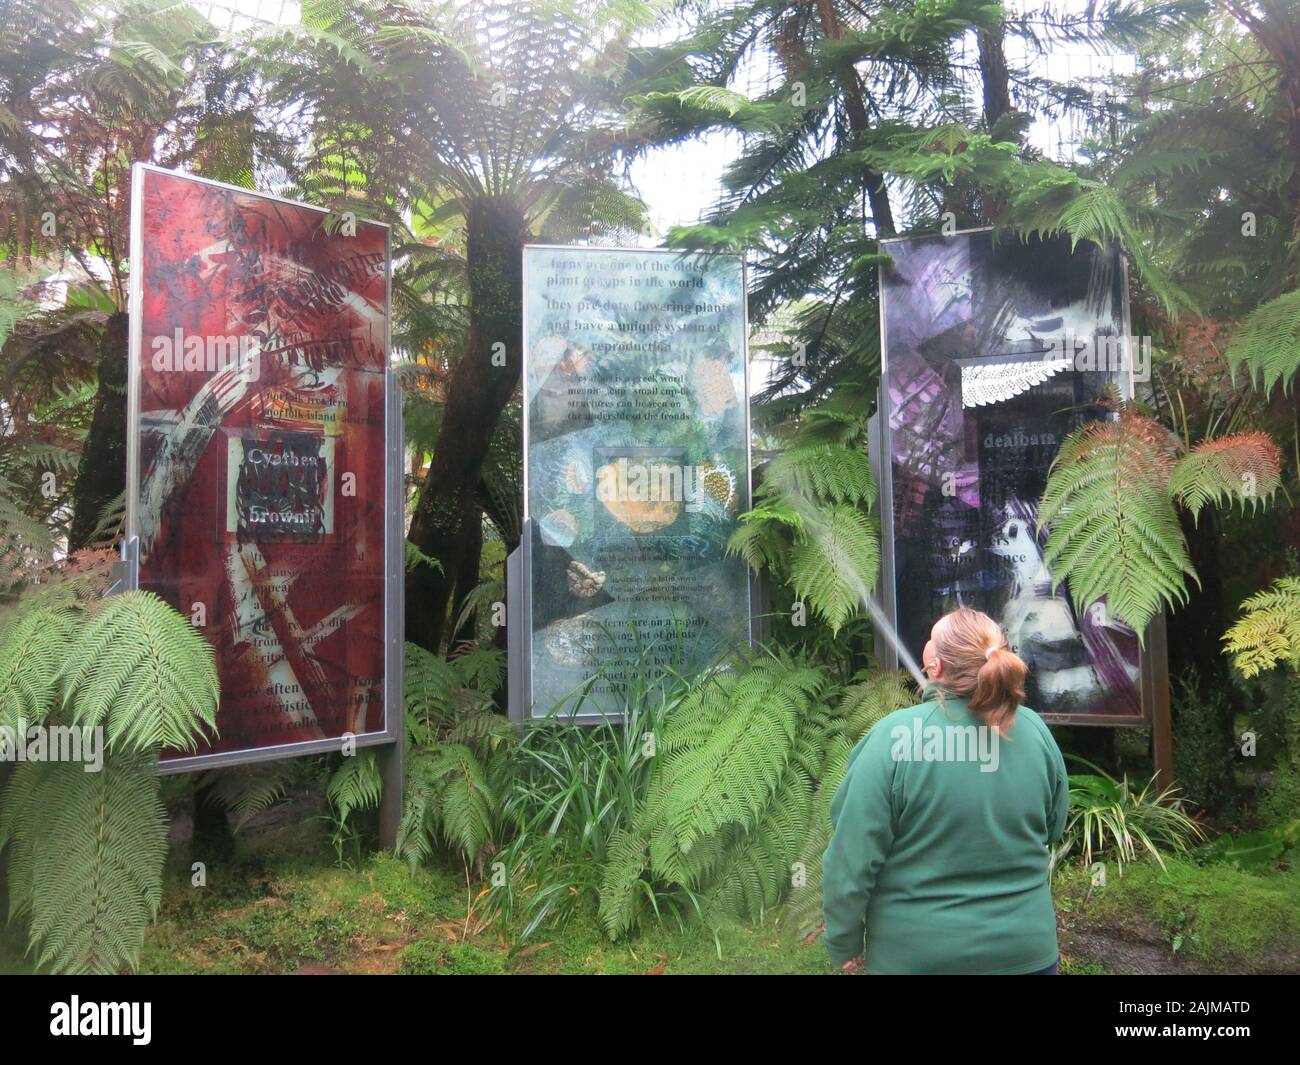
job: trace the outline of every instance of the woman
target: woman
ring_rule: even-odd
[[[983,613],[962,607],[937,621],[922,655],[928,677],[927,702],[886,715],[856,747],[831,807],[833,835],[824,857],[825,940],[832,962],[848,972],[863,968],[872,974],[1055,974],[1058,955],[1055,918],[1048,880],[1049,844],[1061,836],[1069,809],[1068,777],[1060,750],[1041,719],[1021,703],[1027,670],[996,623]]]

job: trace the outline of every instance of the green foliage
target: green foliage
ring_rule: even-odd
[[[765,566],[836,633],[855,617],[877,580],[880,557],[877,521],[869,512],[877,491],[865,447],[866,420],[862,410],[850,416],[841,402],[807,414],[804,425],[766,469],[751,510],[741,516],[739,526],[728,543],[728,551],[743,558],[756,571]]]
[[[1292,379],[1300,363],[1300,288],[1279,296],[1255,308],[1242,322],[1227,351],[1229,366],[1234,371],[1240,366],[1246,369],[1253,384],[1260,386],[1268,394],[1279,382],[1284,392],[1288,390]]]
[[[495,815],[495,798],[475,753],[464,744],[442,743],[430,749],[414,752],[408,770],[408,805],[399,829],[398,850],[413,864],[429,855],[429,841],[435,828],[445,843],[470,856],[476,856],[492,839]]]
[[[10,916],[28,923],[30,948],[39,966],[65,973],[114,973],[123,963],[135,966],[148,922],[156,915],[161,895],[162,867],[166,851],[165,812],[158,797],[158,780],[154,756],[131,753],[109,757],[99,772],[88,772],[80,762],[64,761],[20,763],[7,785],[0,808],[0,850],[8,849]]]
[[[325,795],[341,821],[346,821],[353,811],[378,808],[382,792],[382,781],[373,749],[366,748],[344,757],[327,784]]]
[[[300,779],[303,774],[301,759],[284,759],[210,770],[199,774],[192,780],[200,802],[209,802],[229,812],[234,818],[233,831],[239,831],[253,816],[283,800],[291,784]]]
[[[1278,487],[1281,467],[1281,457],[1278,447],[1266,433],[1246,432],[1202,441],[1175,464],[1170,477],[1170,489],[1177,500],[1197,518],[1205,505],[1230,506],[1235,500],[1252,509],[1265,503]]]
[[[423,939],[409,945],[402,952],[400,971],[402,975],[502,975],[505,971],[503,955],[487,951],[470,943],[448,943],[440,939]]]
[[[405,558],[404,559],[405,572],[410,572],[422,566],[429,566],[441,572],[442,568],[441,564],[435,559],[421,551],[417,546],[408,540],[403,540]]]
[[[70,649],[60,680],[62,701],[72,709],[72,722],[89,726],[103,726],[108,747],[139,751],[162,747],[192,751],[207,729],[214,730],[218,690],[213,649],[187,620],[152,593],[136,591],[110,597],[92,613]]]
[[[497,793],[489,779],[489,768],[514,736],[495,708],[492,695],[502,681],[504,662],[500,651],[489,648],[473,649],[447,660],[410,643],[406,644],[405,689],[408,754],[403,814],[398,828],[397,851],[413,868],[431,856],[439,840],[474,860],[494,842],[499,808]]]
[[[1166,854],[1185,854],[1192,844],[1204,839],[1204,830],[1184,812],[1178,789],[1173,787],[1158,792],[1153,779],[1139,790],[1132,789],[1127,779],[1117,780],[1095,767],[1096,774],[1070,775],[1070,812],[1063,838],[1054,857],[1054,864],[1071,851],[1076,851],[1083,865],[1090,866],[1096,861],[1114,859],[1122,876],[1124,865],[1147,853],[1163,866]]]
[[[1274,870],[1281,858],[1300,844],[1300,818],[1293,818],[1270,828],[1234,835],[1225,833],[1211,842],[1192,851],[1190,856],[1201,864],[1210,865],[1222,863],[1240,869],[1261,872]]]
[[[1268,821],[1281,823],[1300,818],[1300,674],[1290,670],[1285,677],[1283,689],[1280,726],[1282,749],[1274,767],[1272,778],[1260,805],[1260,814]]]
[[[1194,853],[1184,858],[1170,857],[1164,866],[1146,860],[1129,867],[1122,878],[1109,877],[1104,888],[1094,888],[1088,869],[1062,870],[1054,884],[1059,909],[1072,909],[1071,923],[1129,940],[1149,930],[1164,934],[1165,941],[1218,972],[1290,973],[1300,944],[1300,914],[1294,902],[1300,889],[1300,870],[1263,875],[1222,862],[1201,864]]]
[[[1203,809],[1219,810],[1232,795],[1234,788],[1234,744],[1232,710],[1226,693],[1202,681],[1196,671],[1190,671],[1183,676],[1172,678],[1173,698],[1173,748],[1175,776],[1190,802]]]
[[[1235,666],[1248,678],[1286,662],[1293,669],[1300,669],[1300,577],[1281,577],[1269,588],[1250,597],[1242,603],[1243,615],[1224,635],[1225,650],[1233,656]]]
[[[66,650],[76,631],[77,617],[69,607],[54,607],[46,610],[27,610],[16,612],[7,625],[0,628],[0,726],[17,731],[20,727],[40,724],[52,712],[59,698],[63,671],[67,664]]]
[[[154,596],[136,592],[97,601],[78,598],[75,580],[61,596],[38,595],[0,614],[0,726],[16,731],[39,723],[47,728],[76,729],[82,758],[22,762],[9,778],[0,807],[0,849],[8,853],[11,918],[26,922],[30,949],[39,966],[62,972],[111,972],[136,962],[146,926],[158,908],[166,832],[156,767],[158,752],[165,743],[185,750],[214,725],[218,694],[212,651],[184,618]],[[85,746],[96,743],[92,729],[102,729],[102,764],[96,769]]]
[[[894,678],[860,682],[851,698],[835,704],[836,687],[819,668],[774,656],[716,672],[692,685],[663,728],[643,799],[634,816],[612,839],[601,883],[599,915],[606,932],[615,939],[634,929],[667,890],[685,893],[699,910],[714,920],[725,916],[758,918],[796,887],[809,898],[820,878],[820,855],[829,826],[829,803],[845,769],[857,726],[911,701],[911,693]]]
[[[555,715],[527,723],[517,748],[511,751],[501,790],[504,797],[503,826],[510,836],[495,858],[506,868],[505,882],[494,886],[488,900],[495,910],[521,920],[520,943],[542,928],[568,924],[582,904],[596,899],[619,832],[633,820],[643,800],[667,719],[686,696],[687,685],[671,671],[640,656],[623,667],[633,679],[622,687],[623,720],[605,719],[594,725],[583,725]],[[690,897],[678,891],[655,896],[652,904],[664,917],[674,913],[683,924],[694,906]],[[580,700],[574,712],[583,712]]]
[[[1079,610],[1104,597],[1109,611],[1141,633],[1160,608],[1187,600],[1186,577],[1195,577],[1169,488],[1175,445],[1168,433],[1156,424],[1127,410],[1114,421],[1093,422],[1079,428],[1066,439],[1052,467],[1039,511],[1039,522],[1049,528],[1044,558],[1057,584],[1065,582]]]

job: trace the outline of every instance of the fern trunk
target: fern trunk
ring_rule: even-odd
[[[438,560],[442,568],[418,566],[407,577],[407,639],[429,650],[438,650],[465,588],[463,574],[477,571],[481,537],[474,531],[482,516],[476,490],[500,415],[517,387],[522,362],[520,348],[522,268],[521,248],[528,231],[522,212],[507,198],[480,197],[467,211],[467,257],[470,303],[468,347],[453,370],[448,385],[444,412],[432,459],[410,527],[409,539],[422,551]]]
[[[108,318],[99,346],[98,386],[90,428],[82,448],[72,500],[73,514],[69,535],[69,549],[75,550],[86,545],[105,508],[124,491],[126,474],[128,343],[128,315],[122,312],[116,312]]]

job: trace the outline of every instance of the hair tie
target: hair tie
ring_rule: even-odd
[[[1002,649],[996,646],[991,646],[985,650],[985,656],[986,660],[990,659],[992,654],[996,651]]]

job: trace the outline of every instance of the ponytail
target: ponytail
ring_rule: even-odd
[[[1018,706],[1024,701],[1027,665],[1013,652],[1004,646],[989,650],[985,663],[977,669],[975,687],[969,698],[970,710],[984,717],[985,722],[1004,734],[1010,729]]]
[[[941,686],[968,697],[970,709],[1004,736],[1014,723],[1016,709],[1023,702],[1028,669],[1024,661],[1009,648],[1006,636],[994,620],[982,612],[963,607],[946,615],[935,625],[933,635],[937,653],[944,666]]]

